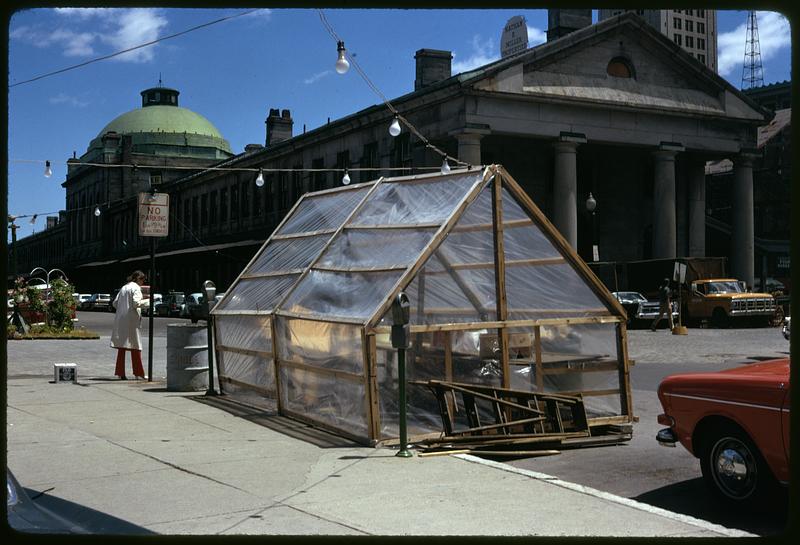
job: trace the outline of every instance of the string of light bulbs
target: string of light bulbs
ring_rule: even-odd
[[[431,143],[410,121],[401,114],[366,74],[354,57],[347,53],[344,42],[327,19],[322,9],[317,9],[319,17],[323,25],[337,44],[337,60],[335,66],[337,73],[344,74],[348,71],[351,63],[365,82],[377,95],[394,116],[389,128],[390,135],[394,137],[399,136],[402,130],[400,124],[401,120],[408,130],[423,142],[427,148],[440,155],[444,159],[440,170],[444,175],[451,171],[448,161],[449,159],[459,165],[471,168],[471,164],[451,156]]]

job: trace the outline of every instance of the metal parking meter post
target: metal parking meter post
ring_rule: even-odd
[[[405,365],[405,353],[410,344],[410,330],[409,326],[410,316],[410,305],[408,297],[404,292],[399,292],[392,305],[393,324],[391,334],[392,346],[398,350],[399,409],[400,450],[395,456],[402,457],[412,457],[413,453],[408,448],[407,425],[406,382]]]
[[[153,340],[154,336],[154,302],[153,297],[156,287],[154,282],[155,278],[155,238],[151,237],[150,242],[150,268],[149,273],[150,295],[150,306],[148,316],[148,369],[147,378],[148,382],[152,382],[153,378],[153,350],[154,344]]]
[[[207,330],[208,366],[208,387],[205,395],[210,396],[218,395],[214,388],[214,381],[213,330],[212,317],[210,313],[211,309],[211,301],[213,301],[216,294],[216,289],[215,285],[211,280],[206,280],[203,286],[206,300],[205,302],[207,313]]]

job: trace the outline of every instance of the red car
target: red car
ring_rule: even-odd
[[[789,359],[777,359],[717,372],[683,374],[668,376],[660,384],[658,393],[664,412],[658,416],[658,423],[670,426],[658,432],[657,439],[660,444],[674,447],[678,441],[690,452],[700,460],[702,473],[706,482],[717,495],[735,504],[755,504],[768,499],[778,483],[788,487],[789,475],[789,426],[790,408]]]

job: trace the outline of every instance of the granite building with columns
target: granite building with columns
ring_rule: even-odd
[[[773,116],[632,12],[625,13],[585,27],[555,33],[548,42],[469,72],[451,75],[451,52],[426,49],[417,50],[414,90],[390,101],[432,143],[471,165],[502,163],[585,260],[591,260],[593,238],[603,261],[620,261],[706,255],[706,162],[731,159],[730,272],[752,286],[754,273],[753,160],[757,155],[756,130]],[[295,136],[290,111],[273,109],[268,116],[265,145],[248,145],[243,153],[232,155],[216,140],[217,157],[193,158],[194,166],[215,168],[166,177],[164,165],[137,163],[137,173],[171,198],[170,235],[157,243],[158,292],[174,289],[196,292],[204,279],[211,278],[223,289],[232,281],[302,193],[339,185],[342,172],[308,172],[300,169],[377,168],[368,172],[350,172],[354,183],[394,173],[391,168],[439,167],[441,159],[406,129],[397,138],[387,134],[392,115],[384,105],[376,105]],[[68,189],[66,225],[54,227],[54,233],[79,233],[65,242],[60,264],[81,291],[100,291],[115,288],[130,270],[148,266],[148,241],[136,236],[136,191],[124,192],[93,229],[74,229],[72,212],[87,214],[82,201],[71,202],[69,189],[78,170],[71,169],[64,184]],[[47,231],[18,241],[20,270],[44,264],[24,259],[25,251],[35,251],[33,238],[47,239]],[[175,165],[191,163],[179,143],[160,150]],[[257,188],[253,168],[295,169],[265,174],[266,184]],[[591,191],[597,202],[594,222],[583,204]],[[155,184],[154,171],[163,172]]]

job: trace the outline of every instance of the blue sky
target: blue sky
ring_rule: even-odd
[[[291,109],[295,134],[312,129],[381,101],[352,68],[344,77],[335,73],[336,45],[315,10],[266,9],[201,29],[119,56],[29,83],[14,84],[244,11],[232,9],[146,9],[37,9],[15,12],[9,22],[8,212],[13,215],[46,214],[65,208],[65,162],[74,153],[83,154],[90,140],[112,119],[141,105],[140,90],[157,85],[160,75],[163,85],[181,90],[180,105],[206,116],[230,142],[233,152],[240,153],[248,143],[265,143],[265,120],[270,108]],[[499,59],[500,34],[508,18],[520,14],[527,20],[530,47],[546,40],[547,10],[328,10],[325,16],[374,84],[390,99],[412,91],[415,74],[414,55],[420,47],[453,51],[453,74]],[[759,12],[760,45],[766,84],[790,79],[790,24],[776,13]],[[718,16],[718,49],[720,74],[739,88],[744,55],[746,11],[719,11]],[[43,216],[32,226],[27,219],[19,219],[18,237],[45,229]],[[44,159],[52,162],[53,177],[44,178]]]

